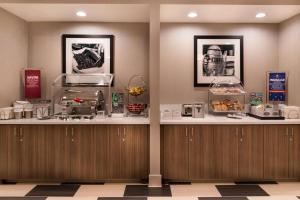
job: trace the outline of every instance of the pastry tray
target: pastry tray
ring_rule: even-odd
[[[264,120],[285,120],[285,117],[279,116],[271,116],[273,115],[269,116],[264,116],[256,115],[249,113],[248,112],[248,116],[253,117],[257,119]]]

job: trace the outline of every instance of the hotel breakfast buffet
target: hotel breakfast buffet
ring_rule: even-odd
[[[0,67],[1,71],[0,88],[0,200],[163,200],[173,199],[192,200],[300,200],[300,64],[298,48],[300,44],[300,1],[296,0],[200,0],[54,0],[0,0]]]

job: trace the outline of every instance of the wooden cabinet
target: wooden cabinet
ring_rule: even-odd
[[[266,125],[264,132],[264,179],[285,179],[289,177],[289,142],[290,144],[289,137],[289,127],[285,125]]]
[[[202,126],[189,126],[189,180],[198,180],[203,179],[207,180],[215,178],[215,169],[214,146],[214,142],[213,127],[208,125]]]
[[[20,179],[24,180],[31,179],[64,179],[70,176],[66,168],[70,166],[68,161],[70,157],[69,153],[69,149],[64,127],[60,126],[26,125],[21,126],[14,126],[7,130],[8,138],[7,142],[8,148],[7,150],[8,154],[8,167],[7,171],[8,175],[7,179]]]
[[[300,179],[300,125],[291,125],[289,130],[290,138],[289,137],[290,144],[289,149],[290,147],[289,154],[289,166],[290,164],[289,171],[289,177],[291,178]]]
[[[264,168],[264,172],[265,178],[270,179],[300,179],[300,125],[270,125],[265,127],[265,143],[264,150],[265,148]]]
[[[121,176],[125,179],[145,179],[148,177],[149,173],[149,134],[147,126],[139,125],[127,125],[122,127],[124,132],[121,134],[121,152],[120,156],[121,168]]]
[[[2,179],[6,179],[7,177],[7,160],[8,162],[7,153],[7,141],[8,133],[10,130],[10,126],[6,125],[1,125],[0,128],[0,180]]]
[[[68,127],[68,134],[70,138],[70,180],[79,180],[96,179],[96,139],[95,134],[92,126],[86,125],[76,125]]]
[[[181,125],[167,125],[163,127],[163,149],[162,147],[163,154],[162,158],[163,158],[162,162],[163,166],[162,170],[163,178],[168,179],[172,179],[185,180],[189,178],[189,144],[188,131],[188,127]]]
[[[263,160],[264,156],[263,152],[264,130],[262,125],[245,125],[240,127],[239,135],[238,162],[238,178],[243,180],[254,180],[263,179],[263,165],[264,167]]]
[[[121,125],[117,126],[108,126],[108,152],[107,165],[108,175],[109,179],[143,179],[148,177],[149,171],[149,138],[148,127],[143,125]]]
[[[247,126],[229,125],[219,125],[215,126],[209,125],[166,125],[162,127],[162,172],[164,179],[181,180],[246,180],[253,179],[255,180],[263,178],[263,142],[264,132],[263,126],[257,126],[251,125]]]
[[[57,126],[49,125],[45,125],[43,131],[47,132],[46,133],[46,143],[45,141],[46,147],[46,157],[45,157],[47,165],[45,170],[46,170],[45,174],[46,174],[45,178],[47,179],[58,180],[65,180],[69,178],[70,176],[70,139],[68,133],[68,127],[67,127],[63,125],[55,125]]]
[[[238,147],[239,127],[237,126],[215,126],[214,129],[214,156],[215,164],[215,178],[218,179],[229,179],[233,180],[238,178]]]
[[[109,179],[108,172],[110,170],[108,164],[108,160],[111,156],[113,159],[113,156],[109,155],[108,152],[109,146],[108,142],[109,142],[107,127],[106,125],[100,125],[98,126],[96,125],[92,128],[94,129],[95,137],[95,143],[96,163],[96,179],[98,180],[102,180]]]
[[[16,179],[20,178],[21,157],[20,152],[21,146],[20,135],[17,126],[12,126],[6,129],[7,135],[7,179]]]

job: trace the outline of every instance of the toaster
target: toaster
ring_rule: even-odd
[[[184,116],[192,116],[193,114],[193,108],[192,104],[182,104],[182,108],[181,115]]]

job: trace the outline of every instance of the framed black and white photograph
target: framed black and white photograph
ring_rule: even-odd
[[[194,87],[205,87],[209,86],[212,82],[227,81],[235,82],[239,82],[243,83],[243,36],[207,36],[195,35],[194,38]]]
[[[62,36],[63,62],[63,67],[62,72],[68,74],[75,74],[79,75],[84,74],[92,74],[107,73],[114,74],[114,35],[68,35],[66,34]],[[66,79],[66,83],[72,84],[76,84],[76,79]],[[86,84],[93,84],[93,80],[88,80],[86,77]]]

